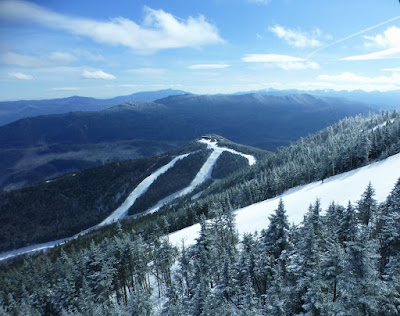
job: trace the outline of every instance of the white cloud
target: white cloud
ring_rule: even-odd
[[[126,70],[129,72],[137,74],[148,75],[160,75],[165,73],[166,71],[166,69],[160,68],[149,68],[143,67],[145,68],[137,68]]]
[[[305,59],[287,55],[273,54],[247,54],[246,56],[241,59],[245,62],[262,62],[266,63],[271,62],[273,63],[278,62],[300,62],[305,61]]]
[[[400,58],[400,28],[393,26],[388,28],[382,33],[375,36],[363,36],[367,41],[364,46],[368,48],[374,47],[383,48],[383,50],[378,51],[366,54],[351,56],[342,59],[347,60],[353,61],[358,60],[368,60],[387,59]]]
[[[314,69],[318,69],[319,67],[318,63],[310,61],[306,59],[287,55],[273,54],[249,54],[242,58],[243,62],[258,63],[265,63],[266,65],[279,67],[285,70],[293,70]]]
[[[195,64],[187,67],[188,69],[197,70],[218,69],[221,69],[230,67],[230,65],[226,64]]]
[[[59,64],[68,64],[73,62],[77,60],[77,58],[71,54],[66,52],[54,52],[50,54],[49,59]]]
[[[383,48],[395,48],[395,47],[399,48],[400,46],[400,28],[395,26],[392,26],[387,29],[381,34],[375,35],[377,36],[365,36],[363,37],[369,41],[366,45],[367,46],[372,46],[370,45],[377,46]]]
[[[192,47],[199,47],[204,45],[220,43],[224,41],[219,35],[216,27],[211,24],[201,15],[197,17],[189,17],[187,20],[177,19],[173,15],[162,10],[154,10],[145,6],[145,17],[143,25],[139,25],[133,21],[122,17],[113,18],[109,21],[98,21],[86,18],[78,18],[60,14],[53,12],[35,4],[24,1],[7,0],[0,2],[0,17],[14,20],[29,21],[41,24],[51,28],[61,29],[74,34],[88,37],[97,42],[112,45],[120,45],[132,48],[137,51],[148,52],[171,48]]]
[[[382,71],[396,72],[400,72],[400,68],[386,68],[381,70],[384,70]]]
[[[100,54],[94,54],[86,50],[82,49],[74,49],[73,51],[75,55],[76,55],[85,59],[97,62],[105,60],[103,56]]]
[[[304,61],[306,62],[291,62],[281,63],[280,62],[279,67],[285,70],[295,70],[314,69],[319,69],[320,67],[318,63],[314,62]]]
[[[400,58],[400,47],[396,48],[391,48],[371,53],[367,54],[351,56],[343,58],[341,59],[344,60],[353,61],[368,60],[387,59]]]
[[[116,78],[114,75],[107,73],[101,70],[94,70],[92,71],[88,70],[84,70],[82,73],[82,77],[86,79],[96,79],[111,80]]]
[[[350,83],[368,84],[383,85],[387,84],[400,86],[400,74],[394,73],[390,76],[382,76],[374,77],[360,76],[356,74],[349,72],[344,72],[338,75],[320,75],[316,78],[319,80],[335,82]]]
[[[46,65],[46,62],[37,57],[27,55],[23,55],[10,52],[0,55],[0,64],[12,65],[16,66],[25,67],[41,67]]]
[[[16,79],[21,80],[32,80],[35,78],[31,75],[20,72],[12,72],[8,74],[10,75],[9,76]]]
[[[307,33],[286,28],[278,24],[268,29],[281,39],[285,40],[290,46],[293,46],[298,48],[317,47],[321,46],[322,44],[317,38],[321,36],[321,32],[318,29],[311,33]]]
[[[328,89],[339,91],[347,90],[348,91],[360,90],[367,91],[385,91],[398,90],[400,86],[393,84],[377,84],[373,83],[365,84],[367,83],[349,82],[340,82],[322,81],[315,80],[311,81],[305,81],[297,82],[290,84],[282,84],[282,89],[289,89],[291,88],[303,90]]]
[[[65,52],[54,52],[46,56],[37,57],[37,56],[19,54],[12,52],[8,52],[0,55],[0,64],[12,65],[21,67],[34,68],[47,67],[51,67],[59,65],[64,65],[69,64],[77,60],[77,57],[69,53]]]

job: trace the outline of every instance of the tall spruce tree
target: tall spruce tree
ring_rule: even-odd
[[[302,268],[303,274],[299,281],[299,289],[302,299],[302,309],[306,315],[322,315],[325,297],[323,293],[324,288],[321,265],[321,257],[324,249],[322,220],[320,214],[321,210],[319,200],[317,200],[314,205],[310,205],[309,211],[307,215],[304,223],[300,253],[302,260]]]
[[[349,201],[342,220],[341,220],[339,225],[338,240],[342,245],[342,246],[346,247],[346,242],[351,242],[355,241],[357,233],[358,233],[358,226],[357,218],[355,210],[350,201]]]
[[[342,280],[344,289],[340,298],[340,302],[350,315],[378,315],[380,310],[380,303],[382,299],[384,284],[379,277],[378,268],[378,262],[377,245],[375,240],[371,240],[368,230],[361,230],[357,236],[355,242],[347,242],[346,262],[342,276]]]
[[[357,212],[358,218],[361,223],[366,226],[370,226],[374,220],[375,218],[377,207],[377,203],[375,199],[372,197],[375,195],[375,191],[372,186],[371,182],[370,182],[367,187],[363,194],[361,199],[358,201]]]
[[[284,206],[283,200],[280,199],[278,206],[279,207],[275,210],[275,214],[271,214],[269,218],[269,224],[268,229],[263,231],[262,233],[265,245],[266,245],[266,251],[276,259],[278,259],[283,251],[287,248],[288,244],[288,237],[289,225],[288,220]]]

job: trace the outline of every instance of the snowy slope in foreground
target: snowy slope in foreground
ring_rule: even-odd
[[[358,169],[325,179],[323,184],[320,181],[291,189],[279,196],[236,210],[236,222],[239,234],[248,233],[261,230],[268,227],[268,217],[277,209],[279,201],[282,197],[288,217],[290,223],[299,224],[303,219],[305,214],[308,210],[310,203],[314,203],[318,197],[320,201],[322,210],[325,211],[332,201],[347,207],[348,201],[354,203],[360,199],[370,181],[375,190],[375,198],[379,202],[383,202],[389,194],[400,177],[400,153],[386,159]],[[193,244],[198,235],[200,228],[199,223],[169,235],[169,239],[172,244],[179,246],[184,242],[187,245]]]

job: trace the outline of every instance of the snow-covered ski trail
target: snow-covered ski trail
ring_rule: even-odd
[[[213,151],[208,158],[194,178],[190,184],[185,188],[179,191],[174,193],[167,197],[161,200],[155,205],[151,208],[143,213],[142,214],[154,213],[154,212],[158,211],[161,207],[177,198],[181,197],[192,192],[196,187],[204,182],[210,178],[211,178],[212,171],[216,162],[222,153],[225,151],[231,152],[231,153],[245,157],[247,159],[250,166],[256,163],[256,159],[254,156],[241,153],[229,148],[223,147],[218,147],[217,142],[213,142],[207,139],[201,138],[199,142],[207,145],[207,148],[213,150]]]
[[[374,198],[379,202],[384,202],[400,177],[400,153],[386,159],[352,171],[341,174],[325,179],[323,183],[319,181],[287,190],[282,195],[235,210],[237,228],[240,235],[247,233],[252,233],[267,228],[269,215],[274,213],[278,206],[279,201],[282,197],[288,217],[290,223],[298,224],[302,222],[310,204],[315,202],[318,197],[323,211],[327,209],[330,203],[333,202],[347,207],[348,200],[354,203],[360,199],[362,194],[370,182],[375,190],[375,194]],[[200,231],[200,225],[196,224],[179,231],[169,234],[169,241],[179,247],[184,240],[185,246],[194,244],[197,237]]]
[[[174,166],[177,161],[185,158],[190,154],[184,154],[174,158],[171,162],[160,168],[146,178],[133,190],[125,201],[110,215],[98,225],[99,227],[110,224],[115,221],[121,219],[126,216],[129,209],[135,202],[137,198],[144,194],[158,177],[167,171]]]
[[[219,147],[217,141],[213,141],[203,138],[198,141],[201,143],[203,143],[207,145],[207,148],[218,151],[227,151],[237,155],[239,155],[247,159],[250,166],[255,164],[256,162],[256,158],[252,155],[244,154],[230,148],[224,147]]]

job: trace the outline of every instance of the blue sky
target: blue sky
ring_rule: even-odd
[[[280,89],[293,89],[378,90],[383,91],[400,89],[400,3],[396,0],[377,1],[373,0],[210,0],[202,1],[165,0],[161,1],[127,0],[102,1],[84,0],[46,0],[34,1],[0,0],[0,100],[53,98],[78,95],[102,98],[144,91],[172,88],[197,93],[227,93],[271,88]]]

